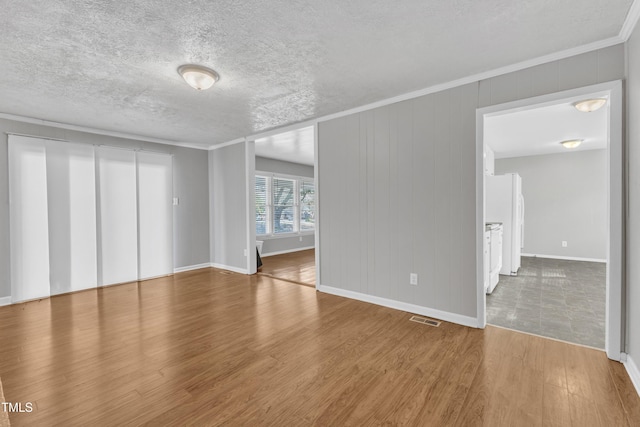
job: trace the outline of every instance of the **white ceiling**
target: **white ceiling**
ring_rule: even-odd
[[[255,152],[256,156],[271,158],[285,161],[304,164],[314,166],[314,126],[309,126],[298,130],[290,131],[267,137],[255,140]]]
[[[3,2],[0,17],[0,113],[16,115],[206,147],[267,130],[335,113],[394,96],[580,46],[618,37],[633,0],[455,0],[409,0],[401,2],[378,0],[274,0],[258,2],[245,0],[174,0],[168,3],[151,0],[50,0],[10,1]],[[175,70],[183,63],[198,63],[214,69],[222,76],[213,89],[199,93],[185,84]]]
[[[559,153],[598,149],[603,149],[607,147],[607,135],[608,105],[592,113],[582,113],[573,107],[572,101],[558,104],[487,117],[484,120],[484,141],[494,152],[496,158],[517,157],[535,155]],[[580,146],[570,150],[564,147],[559,143],[570,139],[585,139]]]

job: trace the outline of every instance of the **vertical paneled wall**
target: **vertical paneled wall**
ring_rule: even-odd
[[[321,290],[327,287],[414,305],[454,315],[445,317],[463,322],[477,316],[475,211],[476,201],[475,154],[476,108],[512,101],[623,78],[624,74],[624,47],[618,45],[440,92],[320,123],[318,167],[320,200],[319,214]],[[408,284],[411,272],[418,274],[418,286]]]
[[[475,108],[477,97],[477,84],[465,86],[322,123],[319,129],[319,156],[321,201],[319,216],[321,223],[321,280],[324,285],[471,317],[475,316],[475,181]],[[419,281],[417,287],[409,284],[409,273],[417,273]]]
[[[479,106],[483,107],[562,91],[620,79],[624,79],[624,44],[614,46],[586,53],[515,72],[480,81],[479,92]]]
[[[640,257],[640,122],[638,118],[640,114],[640,27],[636,27],[628,43],[627,98],[627,153],[628,180],[627,197],[627,222],[626,226],[627,234],[627,255],[626,259],[627,273],[626,281],[627,291],[627,327],[626,334],[627,346],[626,351],[636,366],[640,368],[640,265],[638,261]]]
[[[209,177],[211,222],[210,227],[211,232],[210,243],[211,262],[219,266],[224,266],[232,269],[246,271],[247,265],[244,253],[247,243],[246,169],[245,164],[246,148],[244,143],[240,143],[209,151]]]

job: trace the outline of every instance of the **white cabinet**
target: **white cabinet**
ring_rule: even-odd
[[[490,264],[490,251],[491,235],[491,231],[485,229],[484,238],[484,245],[483,243],[484,254],[483,258],[484,264],[484,282],[485,292],[487,292],[490,287],[490,277],[491,271]]]
[[[499,223],[486,224],[485,231],[485,256],[484,260],[485,268],[485,289],[488,294],[492,293],[499,281],[499,274],[502,267],[502,244],[503,226]],[[490,236],[487,238],[487,233]],[[488,245],[488,251],[486,248]]]

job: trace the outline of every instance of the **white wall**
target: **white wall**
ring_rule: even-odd
[[[617,45],[384,107],[320,123],[319,128],[320,239],[321,290],[395,306],[411,304],[410,309],[461,323],[475,324],[477,314],[476,259],[475,188],[475,147],[476,108],[624,78],[624,47]],[[408,285],[410,271],[419,274],[419,286]]]
[[[523,253],[536,255],[581,258],[606,261],[607,235],[607,150],[584,151],[500,159],[495,160],[496,175],[517,172],[522,178],[522,190],[525,201],[525,233]],[[567,241],[567,247],[562,247],[561,241]]]
[[[247,231],[246,164],[246,147],[244,143],[238,143],[229,146],[209,151],[209,178],[211,223],[210,221],[211,238],[211,262],[217,266],[236,271],[246,272],[247,262],[244,251],[247,247]]]
[[[3,119],[0,119],[0,237],[0,298],[9,296],[11,292],[9,272],[10,253],[9,248],[9,214],[7,146],[7,133],[15,133],[82,143],[151,150],[174,155],[173,168],[173,194],[180,199],[180,204],[174,208],[174,268],[187,267],[209,262],[209,218],[207,172],[207,151],[167,145],[74,131]]]
[[[626,297],[627,323],[626,336],[626,351],[637,367],[640,367],[640,228],[640,122],[638,118],[640,114],[640,29],[637,25],[627,44],[627,57],[628,65],[626,86],[627,90],[627,141],[626,150],[628,179],[627,190],[627,201],[626,248],[627,252]],[[640,393],[640,377],[636,377],[636,386]]]

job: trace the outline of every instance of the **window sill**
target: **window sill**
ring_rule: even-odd
[[[274,234],[260,235],[256,235],[256,240],[271,240],[276,239],[291,238],[307,236],[311,236],[315,234],[315,230],[308,231],[298,232],[284,233]]]

